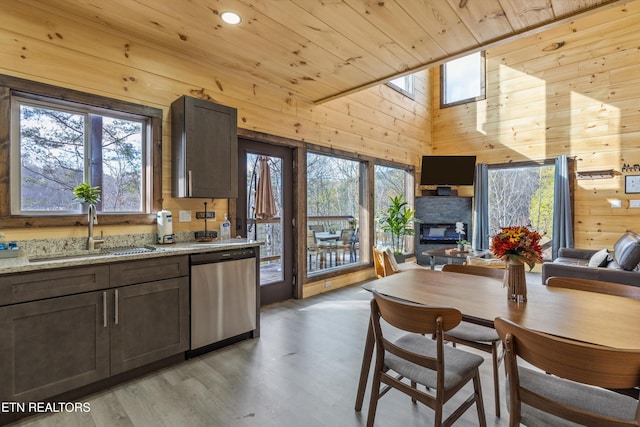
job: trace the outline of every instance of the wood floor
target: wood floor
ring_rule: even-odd
[[[153,426],[288,427],[365,426],[368,406],[368,390],[362,413],[356,413],[353,408],[369,312],[370,294],[357,285],[303,300],[293,300],[262,308],[262,336],[204,355],[90,396],[84,400],[90,404],[89,413],[57,414],[33,417],[13,425],[18,426]],[[433,413],[431,409],[412,402],[399,392],[391,391],[379,403],[375,426],[399,426],[408,427],[433,425]],[[508,426],[508,417],[504,396],[504,372],[501,368],[502,418],[495,418],[490,358],[488,353],[476,352],[486,358],[481,368],[483,393],[488,426]],[[455,426],[474,426],[478,424],[474,406],[457,422]]]

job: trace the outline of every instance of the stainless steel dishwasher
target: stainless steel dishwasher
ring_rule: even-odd
[[[255,248],[248,248],[201,254],[191,255],[191,350],[202,348],[245,333],[249,336],[256,336],[258,309],[257,305],[256,258]]]

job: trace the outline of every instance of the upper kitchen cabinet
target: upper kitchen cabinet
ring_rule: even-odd
[[[182,96],[171,104],[172,124],[172,172],[173,178],[172,191],[174,197],[213,198],[236,198],[238,193],[237,182],[237,113],[236,109],[208,101],[186,96]]]

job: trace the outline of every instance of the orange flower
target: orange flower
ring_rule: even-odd
[[[526,226],[513,226],[511,227],[503,227],[492,239],[490,250],[496,256],[504,260],[508,258],[525,262],[531,270],[535,264],[542,262],[542,249],[540,245],[540,236],[538,232],[529,230]]]

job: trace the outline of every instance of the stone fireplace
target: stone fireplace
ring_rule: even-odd
[[[424,250],[450,247],[455,247],[456,243],[460,238],[455,231],[457,221],[465,224],[465,234],[461,238],[471,242],[472,232],[472,197],[434,196],[426,197],[417,197],[415,201],[416,217],[421,223],[416,224],[415,242],[417,262],[422,265],[429,265],[429,257],[421,254]]]

